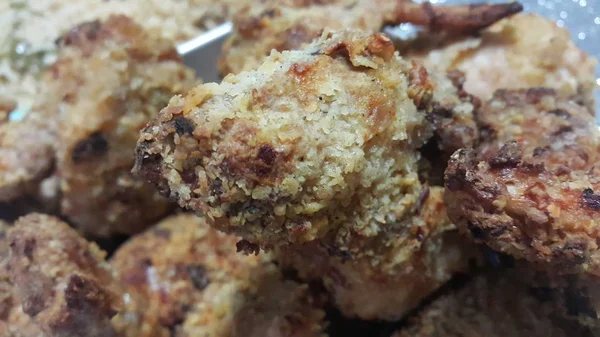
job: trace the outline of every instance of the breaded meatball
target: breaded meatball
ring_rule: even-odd
[[[379,31],[384,24],[407,22],[425,26],[433,30],[446,30],[462,32],[472,32],[488,26],[500,19],[520,11],[522,7],[517,3],[493,5],[465,6],[433,6],[429,3],[419,4],[409,1],[387,0],[333,0],[319,1],[312,0],[304,1],[272,0],[252,4],[242,8],[233,19],[234,31],[223,47],[223,53],[218,64],[220,71],[225,75],[231,73],[236,74],[242,71],[256,69],[273,50],[281,51],[297,49],[318,37],[324,29],[332,29],[336,30],[353,28],[372,33]]]
[[[236,251],[237,238],[219,232],[209,227],[203,219],[191,214],[182,214],[168,218],[146,232],[134,237],[117,251],[111,263],[125,288],[126,310],[115,322],[125,337],[161,337],[198,336],[214,337],[255,336],[299,337],[322,336],[325,324],[320,295],[313,294],[307,285],[284,279],[279,271],[267,255],[246,256]]]
[[[594,108],[595,70],[597,60],[578,48],[573,42],[567,29],[557,26],[553,20],[531,13],[522,13],[503,20],[482,31],[480,36],[454,39],[445,37],[440,41],[437,37],[426,36],[424,42],[418,39],[403,52],[406,57],[422,60],[428,68],[444,71],[456,69],[466,74],[465,90],[485,100],[491,99],[497,89],[506,88],[510,89],[544,87],[553,88],[563,97],[572,97],[593,112]],[[431,40],[438,42],[432,45]]]
[[[463,288],[436,300],[425,308],[416,318],[409,321],[409,326],[395,333],[392,337],[504,337],[509,336],[522,337],[596,336],[600,331],[596,328],[589,328],[574,321],[561,316],[562,303],[555,298],[558,293],[550,288],[527,286],[519,281],[520,275],[515,272],[490,272],[476,277]]]
[[[334,233],[341,245],[348,246],[353,238],[374,236],[414,211],[423,188],[417,173],[419,154],[416,150],[431,137],[433,127],[426,117],[436,104],[472,111],[472,105],[460,100],[453,85],[445,77],[428,73],[420,64],[404,62],[395,52],[391,41],[383,33],[370,35],[357,31],[327,33],[303,50],[272,54],[258,70],[228,77],[220,84],[207,84],[195,88],[184,97],[174,97],[167,108],[142,131],[138,145],[135,171],[156,185],[162,193],[178,201],[179,205],[204,214],[211,225],[230,233],[234,233],[253,243],[265,246],[307,242]]]
[[[412,218],[401,224],[404,228],[393,231],[375,243],[363,248],[362,256],[355,257],[344,251],[339,251],[323,242],[315,241],[307,244],[281,248],[277,256],[283,265],[297,270],[302,278],[321,280],[329,291],[336,306],[346,316],[372,320],[397,320],[458,273],[465,273],[469,271],[469,265],[477,259],[477,249],[467,241],[461,239],[455,227],[447,217],[443,199],[443,187],[430,187],[421,197],[422,204]]]
[[[16,336],[34,336],[18,331],[19,326],[31,326],[27,330],[35,331],[38,327],[47,336],[73,337],[80,336],[100,337],[117,336],[109,321],[121,306],[119,287],[112,275],[109,264],[104,261],[106,255],[97,246],[86,241],[66,224],[53,217],[34,213],[21,218],[8,231],[4,242],[8,245],[8,258],[1,271],[3,275],[8,275],[12,290],[11,313],[8,318],[9,334]]]
[[[600,250],[598,245],[600,212],[600,180],[598,176],[598,154],[600,150],[600,134],[593,118],[579,105],[559,99],[552,90],[532,89],[516,91],[500,91],[481,111],[481,119],[489,127],[480,150],[460,150],[453,155],[446,171],[446,195],[450,218],[475,240],[486,244],[496,250],[531,261],[560,273],[588,273],[600,276]]]
[[[152,187],[130,173],[134,160],[134,150],[139,130],[165,106],[172,95],[188,89],[194,81],[193,73],[185,68],[171,43],[149,35],[129,19],[123,16],[113,16],[103,22],[88,22],[75,27],[60,40],[59,60],[50,69],[64,99],[59,106],[55,107],[59,122],[56,148],[57,168],[62,196],[61,213],[69,218],[83,233],[96,236],[106,236],[114,233],[125,234],[136,233],[148,224],[164,215],[168,209],[167,202],[156,193]]]

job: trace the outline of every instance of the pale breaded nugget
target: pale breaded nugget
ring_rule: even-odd
[[[457,39],[442,39],[439,45],[427,45],[433,39],[426,37],[426,48],[421,47],[422,41],[417,41],[403,53],[406,57],[422,60],[428,68],[445,71],[456,69],[466,73],[465,90],[485,100],[489,100],[497,89],[506,88],[514,89],[523,88],[546,87],[555,89],[562,97],[574,97],[592,112],[594,108],[595,70],[597,60],[578,48],[571,39],[570,34],[566,28],[560,27],[552,20],[533,13],[522,13],[503,20],[482,31],[479,36]]]
[[[239,10],[233,20],[234,32],[226,42],[218,66],[223,75],[231,73],[236,74],[242,71],[256,69],[273,50],[281,51],[297,49],[318,37],[324,29],[360,29],[373,34],[380,30],[384,24],[394,24],[409,22],[426,26],[433,30],[445,30],[459,32],[472,32],[488,26],[500,19],[520,11],[522,7],[518,3],[491,5],[451,6],[433,6],[429,3],[419,4],[404,0],[344,0],[308,1],[273,0],[254,3]]]
[[[438,299],[428,306],[413,320],[409,322],[409,326],[395,333],[392,337],[521,337],[545,337],[574,336],[589,337],[596,336],[600,331],[596,328],[589,328],[575,321],[562,317],[561,313],[563,304],[560,298],[560,294],[552,289],[525,286],[520,280],[521,276],[515,272],[490,272],[473,278],[464,288]]]
[[[476,241],[483,242],[496,250],[537,263],[559,273],[587,273],[600,276],[600,250],[598,244],[600,233],[600,196],[594,192],[600,191],[600,180],[598,176],[598,154],[600,150],[600,134],[594,120],[582,106],[559,99],[552,90],[532,89],[517,91],[500,91],[481,111],[481,119],[488,129],[479,153],[472,150],[460,150],[452,156],[446,171],[447,200],[450,218]]]
[[[337,233],[344,246],[354,238],[374,236],[414,210],[423,188],[417,174],[418,150],[432,135],[432,126],[426,117],[436,104],[472,111],[472,105],[459,99],[453,85],[444,77],[429,73],[421,66],[403,61],[394,51],[391,41],[381,33],[370,35],[357,31],[325,33],[322,38],[302,50],[272,54],[258,70],[228,77],[220,84],[205,84],[194,89],[184,98],[175,96],[161,114],[142,131],[138,145],[135,170],[182,206],[206,215],[210,224],[227,232],[238,234],[248,241],[266,246],[308,241]]]
[[[9,335],[20,336],[24,335],[18,330],[22,326],[35,325],[27,329],[41,329],[46,336],[74,337],[79,336],[101,337],[116,336],[116,332],[111,328],[110,320],[121,306],[119,286],[115,282],[109,266],[104,260],[106,255],[94,244],[88,243],[66,224],[55,218],[39,214],[32,214],[21,218],[9,229],[4,242],[8,245],[8,260],[3,266],[2,273],[9,276],[13,297],[11,303],[13,313],[9,317]]]
[[[125,337],[168,337],[191,336],[221,337],[248,336],[299,337],[322,336],[325,325],[320,299],[311,292],[307,285],[283,279],[280,272],[267,255],[246,256],[236,251],[237,238],[218,232],[207,225],[204,219],[186,213],[168,218],[146,232],[134,237],[117,251],[111,263],[125,288],[126,311],[114,321]]]
[[[108,236],[112,234],[131,234],[137,232],[169,211],[168,202],[154,191],[153,187],[130,173],[134,160],[134,150],[139,130],[166,105],[171,96],[189,89],[194,82],[193,73],[182,65],[179,57],[170,42],[152,37],[125,16],[113,16],[103,22],[95,21],[82,24],[74,28],[58,41],[59,49],[57,62],[47,70],[42,79],[44,91],[32,111],[22,120],[0,124],[0,201],[9,201],[27,194],[33,195],[47,203],[60,203],[60,213],[71,221],[82,233],[92,236]],[[50,191],[46,182],[54,182]],[[51,173],[55,176],[45,180]]]
[[[396,232],[392,231],[386,236],[364,248],[364,255],[355,257],[344,251],[339,251],[323,242],[314,241],[307,244],[281,248],[278,254],[279,261],[284,265],[296,269],[301,277],[307,279],[321,279],[329,291],[336,306],[347,316],[357,316],[363,319],[397,320],[458,273],[468,272],[470,263],[475,262],[477,249],[460,238],[456,228],[447,217],[443,199],[443,187],[431,187],[422,197],[422,205],[413,217],[400,225],[404,227]]]
[[[148,224],[164,215],[168,209],[167,202],[156,193],[152,187],[130,173],[134,160],[134,150],[139,130],[165,106],[172,95],[186,91],[194,81],[193,73],[183,66],[171,42],[152,37],[125,16],[112,16],[104,22],[92,22],[82,24],[73,29],[60,40],[59,60],[50,70],[61,89],[63,99],[56,112],[60,120],[57,144],[57,169],[62,197],[61,213],[74,222],[79,230],[86,234],[97,236],[106,236],[114,233],[129,234],[138,232]]]

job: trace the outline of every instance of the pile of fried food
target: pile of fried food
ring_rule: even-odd
[[[168,40],[150,34],[124,15],[78,25],[58,40],[58,59],[41,77],[42,90],[33,109],[20,121],[7,118],[15,102],[0,102],[5,116],[0,125],[0,197],[7,220],[0,224],[0,335],[11,337],[211,337],[234,336],[281,337],[342,336],[330,318],[332,310],[352,319],[397,322],[393,337],[593,336],[600,332],[600,172],[600,134],[594,118],[594,59],[575,47],[568,32],[541,16],[523,13],[520,4],[449,6],[413,3],[406,0],[257,0],[234,15],[234,31],[225,44],[218,66],[225,77],[221,83],[199,84]],[[395,41],[379,31],[384,25],[403,23],[419,25],[425,29],[414,41]],[[98,245],[127,238],[109,258]]]

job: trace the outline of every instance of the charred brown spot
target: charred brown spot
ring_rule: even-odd
[[[91,135],[87,138],[77,143],[74,148],[71,155],[72,161],[75,163],[79,163],[82,161],[102,156],[108,152],[109,145],[106,139],[102,133],[96,132]]]
[[[143,143],[138,146],[136,156],[136,162],[134,170],[147,181],[154,185],[162,196],[169,197],[171,192],[166,178],[162,174],[162,157],[158,154],[153,154],[147,153],[145,149],[148,147],[148,143]]]
[[[582,195],[583,205],[588,208],[595,210],[600,210],[600,195],[596,195],[592,189],[587,188],[583,191]]]
[[[192,190],[194,190],[198,182],[198,177],[193,169],[186,169],[188,170],[184,170],[181,174],[181,178],[184,183],[191,187]]]
[[[31,260],[32,258],[33,260],[33,252],[35,248],[36,244],[36,239],[34,238],[26,238],[23,247],[23,252],[25,256]]]
[[[527,89],[526,95],[528,103],[532,104],[536,104],[540,102],[541,98],[545,96],[551,96],[556,95],[556,93],[554,89],[546,88],[529,88],[531,89]]]
[[[271,18],[275,17],[275,16],[277,13],[278,12],[274,9],[270,9],[263,11],[261,14],[262,17],[266,17]]]
[[[542,155],[549,150],[548,149],[547,147],[536,147],[533,151],[533,157],[537,157]]]
[[[329,256],[336,257],[340,259],[344,262],[349,261],[352,257],[351,253],[347,251],[334,246],[327,246],[326,248]]]
[[[212,196],[221,196],[219,195],[223,194],[223,187],[221,179],[218,178],[213,181],[212,182],[210,188],[210,192]]]
[[[263,178],[269,175],[273,170],[275,162],[277,158],[278,154],[275,150],[271,145],[266,144],[261,146],[258,150],[256,157],[257,160],[253,166],[252,171],[259,177]]]
[[[96,21],[88,22],[80,24],[73,28],[66,34],[55,41],[55,44],[68,46],[71,45],[76,45],[80,44],[83,40],[92,41],[97,39],[99,32],[102,27],[101,23],[97,19]]]
[[[67,286],[65,290],[65,298],[68,308],[75,309],[82,310],[86,303],[86,299],[84,295],[88,292],[92,286],[89,280],[85,279],[78,275],[72,275],[69,280]]]
[[[179,116],[174,119],[174,125],[176,133],[180,135],[180,136],[187,135],[192,135],[193,132],[195,128],[195,123],[187,118],[182,116]]]
[[[507,143],[501,148],[496,156],[490,160],[491,167],[496,168],[516,167],[521,161],[522,155],[522,149],[520,145],[516,142],[512,141]]]
[[[567,111],[563,109],[555,109],[548,112],[548,113],[564,119],[566,120],[567,119],[571,118],[571,114]]]
[[[196,289],[201,290],[205,289],[210,283],[210,281],[206,267],[202,265],[188,265],[187,268],[189,276],[193,285]]]
[[[521,167],[522,171],[528,174],[532,175],[536,175],[541,173],[545,171],[545,167],[544,163],[523,163]]]
[[[246,240],[241,240],[236,243],[236,248],[238,253],[241,252],[246,255],[258,255],[260,251],[260,249],[259,245],[250,242]]]
[[[277,152],[269,145],[264,145],[259,148],[258,155],[257,154],[258,159],[268,165],[273,165],[274,162],[277,157]]]
[[[109,318],[117,314],[110,304],[110,296],[95,282],[77,275],[71,275],[68,281],[65,291],[65,298],[68,308],[77,310],[94,309],[94,311]]]
[[[565,126],[567,125],[559,127],[556,131],[554,131],[551,135],[551,136],[556,137],[560,137],[564,135],[565,133],[569,133],[573,131],[573,127],[571,126]]]
[[[476,224],[472,222],[468,222],[467,227],[472,237],[477,240],[481,240],[485,238],[486,234],[484,230],[479,226]]]

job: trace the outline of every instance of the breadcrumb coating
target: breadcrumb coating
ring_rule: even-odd
[[[211,229],[203,219],[191,214],[181,214],[167,218],[151,229],[132,238],[119,249],[110,262],[125,287],[126,311],[114,321],[125,337],[157,337],[204,336],[208,337],[245,336],[301,337],[324,336],[324,313],[320,307],[323,303],[306,285],[283,279],[280,272],[267,255],[246,256],[235,251],[237,238]]]
[[[482,119],[489,127],[487,141],[481,148],[481,154],[471,150],[460,150],[453,155],[446,171],[447,202],[450,218],[476,241],[483,242],[496,250],[533,262],[551,269],[556,273],[587,273],[600,276],[600,251],[598,245],[599,197],[594,193],[600,189],[600,181],[597,176],[597,166],[600,143],[600,134],[594,120],[583,107],[558,99],[552,90],[531,89],[518,91],[500,91],[481,111]]]
[[[466,73],[465,90],[484,100],[491,99],[496,90],[506,88],[510,89],[544,87],[555,89],[562,97],[573,98],[588,108],[590,112],[594,111],[595,70],[597,60],[580,49],[574,44],[567,29],[559,26],[551,19],[532,13],[522,13],[505,19],[484,30],[476,37],[453,39],[446,36],[439,38],[426,36],[424,41],[418,40],[403,53],[407,58],[418,59],[424,62],[428,69],[438,69],[442,71],[456,69]]]
[[[12,313],[9,317],[9,332],[16,336],[29,335],[12,328],[29,325],[35,325],[27,329],[33,331],[38,328],[47,336],[75,337],[79,336],[104,337],[117,335],[110,325],[110,320],[121,306],[119,286],[115,282],[109,266],[104,260],[106,255],[94,244],[88,243],[66,224],[53,217],[34,213],[21,218],[9,229],[4,242],[8,245],[8,260],[3,266],[2,273],[8,276],[13,289]]]
[[[456,109],[474,110],[469,103],[460,101],[451,82],[444,77],[429,73],[419,64],[405,62],[395,53],[391,40],[379,33],[370,35],[357,31],[327,33],[303,50],[273,53],[258,70],[228,77],[220,84],[206,84],[193,89],[184,97],[174,97],[166,108],[142,131],[138,145],[135,171],[156,185],[162,193],[178,201],[179,205],[206,215],[208,222],[219,229],[239,235],[250,242],[264,246],[306,242],[334,233],[342,245],[349,245],[353,237],[372,237],[414,211],[423,188],[417,173],[418,149],[432,136],[432,126],[426,117],[435,105],[453,104]]]
[[[560,291],[545,287],[529,287],[519,281],[521,276],[514,272],[490,272],[478,276],[463,288],[435,301],[423,310],[415,319],[411,320],[409,326],[395,333],[393,337],[501,337],[509,336],[522,337],[596,336],[599,331],[595,328],[589,328],[561,316]]]
[[[448,219],[444,204],[442,187],[430,187],[423,197],[423,204],[407,223],[399,224],[405,226],[401,231],[389,234],[375,244],[363,247],[362,256],[355,258],[349,252],[339,251],[323,242],[314,241],[307,244],[281,248],[278,254],[278,259],[283,266],[294,268],[302,278],[321,280],[330,293],[336,306],[345,316],[371,320],[397,320],[458,273],[468,273],[470,263],[475,262],[477,249],[460,238],[455,226]]]
[[[238,11],[233,20],[234,32],[226,42],[218,66],[222,74],[237,73],[258,68],[273,49],[278,51],[298,49],[304,44],[318,38],[324,29],[338,30],[345,29],[359,29],[371,33],[378,32],[383,25],[407,22],[425,26],[434,31],[445,30],[459,32],[473,32],[485,27],[505,17],[521,11],[522,7],[518,3],[491,5],[452,6],[433,6],[427,2],[419,4],[404,0],[322,0],[293,1],[284,0],[280,1],[264,1],[246,6]]]

